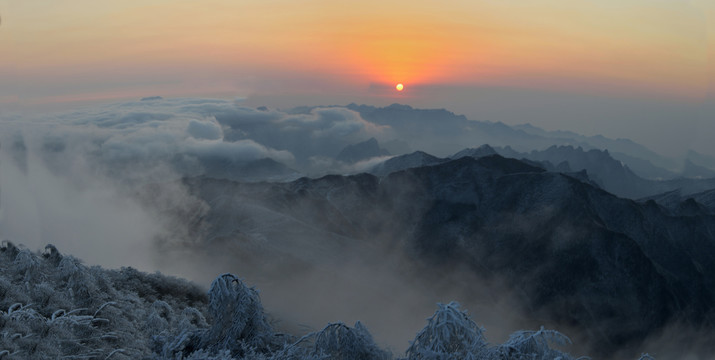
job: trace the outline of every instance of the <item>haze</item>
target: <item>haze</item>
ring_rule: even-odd
[[[474,120],[502,121],[508,124],[530,123],[551,130],[569,130],[589,135],[601,134],[615,138],[630,138],[668,156],[677,157],[689,149],[713,155],[715,150],[707,135],[715,132],[713,82],[714,77],[712,3],[705,0],[683,1],[610,0],[591,2],[541,0],[525,2],[449,1],[437,4],[405,1],[368,1],[337,3],[326,1],[170,1],[160,0],[101,3],[85,0],[0,0],[0,115],[42,108],[69,107],[82,103],[139,98],[143,96],[245,98],[247,105],[285,108],[301,105],[344,105],[352,102],[381,105],[398,102],[420,108],[446,108]],[[407,88],[401,94],[393,90],[399,81]]]
[[[77,0],[0,0],[0,237],[37,251],[48,243],[93,265],[115,268],[123,266],[181,276],[205,286],[219,274],[231,271],[266,292],[266,307],[298,335],[302,323],[317,329],[332,321],[366,321],[380,343],[401,353],[438,302],[460,301],[500,341],[515,330],[553,324],[567,331],[589,351],[616,332],[597,334],[522,309],[534,298],[521,293],[522,274],[564,274],[576,283],[601,270],[574,275],[558,262],[573,255],[551,252],[550,243],[527,242],[537,230],[560,252],[562,242],[621,272],[621,259],[587,247],[630,235],[635,240],[623,257],[640,259],[646,275],[660,271],[643,250],[652,233],[661,234],[678,247],[650,250],[667,260],[681,250],[683,284],[710,278],[712,246],[682,241],[715,235],[715,141],[715,4],[712,0],[488,1],[426,1],[148,0],[102,1]],[[618,288],[673,290],[655,276],[604,278],[601,304],[617,306],[624,318],[605,318],[604,324],[629,329],[624,319],[644,328],[622,358],[662,346],[682,354],[683,342],[657,340],[679,330],[666,321],[648,329],[653,318],[633,311],[645,308]],[[507,255],[488,257],[504,275],[480,278],[481,257],[459,258],[463,246],[488,240]],[[533,271],[512,272],[516,254],[535,261]],[[710,310],[708,282],[700,295],[681,297]],[[520,252],[500,245],[504,241],[534,246]],[[710,328],[691,337],[708,345]],[[590,316],[566,319],[572,324],[603,319]],[[573,295],[564,289],[552,299]],[[563,309],[556,300],[549,309]]]

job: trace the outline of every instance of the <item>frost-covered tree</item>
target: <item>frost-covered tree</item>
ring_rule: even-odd
[[[554,344],[560,346],[572,344],[569,338],[557,331],[541,329],[537,331],[518,331],[511,335],[508,341],[503,344],[493,346],[489,346],[484,335],[484,330],[473,321],[466,311],[460,309],[459,303],[452,302],[446,305],[438,303],[438,308],[434,315],[427,320],[427,325],[418,334],[407,350],[407,360],[460,360],[464,359],[483,360],[573,360],[572,356],[550,347]]]
[[[185,281],[158,275],[149,275],[125,269],[119,270],[106,270],[99,267],[87,267],[73,257],[60,254],[54,246],[48,245],[42,253],[35,253],[6,241],[0,247],[0,359],[133,359],[147,357],[154,353],[151,344],[154,331],[175,333],[185,317],[173,315],[187,313],[185,323],[201,324],[201,319],[207,310],[207,297],[198,287]],[[160,329],[150,325],[154,312],[164,319],[169,318],[166,325]],[[203,306],[198,310],[185,305],[187,299],[204,297]],[[180,283],[173,291],[164,291],[163,284]],[[135,281],[144,287],[126,286]],[[145,290],[141,295],[136,289]]]
[[[367,328],[358,321],[352,329],[343,323],[331,323],[315,335],[315,342],[312,356],[325,356],[330,359],[341,360],[359,360],[363,359],[386,360],[391,358],[389,352],[380,349],[375,343]]]
[[[94,359],[115,360],[144,358],[174,360],[388,360],[393,356],[376,344],[366,328],[358,321],[353,328],[341,323],[331,323],[321,330],[298,338],[275,331],[264,311],[256,290],[246,285],[233,274],[224,274],[215,279],[207,293],[187,281],[158,274],[146,274],[130,268],[111,270],[85,266],[76,258],[62,254],[49,244],[42,253],[35,253],[4,241],[0,249],[0,360],[29,359]],[[553,330],[517,331],[503,344],[489,346],[483,331],[456,302],[441,305],[407,348],[406,359],[413,360],[547,360],[573,360],[572,356],[555,349],[550,345],[567,345],[571,341],[565,336]],[[639,360],[654,360],[645,353]]]
[[[542,327],[539,331],[525,331],[523,330],[513,333],[505,343],[490,349],[489,354],[490,358],[496,359],[523,360],[569,360],[574,358],[570,355],[551,348],[550,345],[564,346],[571,345],[571,340],[560,332],[552,330],[546,330]]]
[[[209,311],[212,321],[212,325],[202,340],[202,347],[218,350],[223,349],[229,349],[233,354],[242,355],[242,347],[246,347],[268,351],[276,345],[274,341],[274,332],[265,316],[263,308],[256,290],[248,287],[233,274],[223,274],[214,280],[209,291]]]
[[[439,360],[478,359],[483,350],[487,347],[487,343],[483,335],[483,331],[469,316],[466,311],[461,310],[459,304],[455,302],[447,304],[438,304],[438,309],[433,316],[428,319],[427,324],[418,334],[407,350],[407,360]]]

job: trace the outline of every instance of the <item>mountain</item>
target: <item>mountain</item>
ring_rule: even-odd
[[[429,166],[441,163],[449,160],[436,157],[421,151],[417,151],[410,154],[402,155],[391,158],[374,166],[369,172],[379,176],[384,176],[394,172],[416,167]]]
[[[683,170],[681,173],[681,176],[687,178],[711,178],[715,177],[715,171],[705,167],[697,165],[690,160],[686,158]]]
[[[646,179],[653,180],[661,180],[672,179],[679,176],[676,172],[667,170],[661,167],[653,165],[650,161],[639,158],[620,152],[609,151],[609,153],[613,158],[622,162],[628,166],[635,174]]]
[[[686,155],[686,159],[690,161],[695,164],[711,170],[715,170],[715,157],[699,153],[693,150],[689,150]]]
[[[402,249],[425,277],[435,273],[445,277],[460,263],[480,278],[504,284],[516,294],[520,305],[536,320],[584,330],[579,339],[587,340],[595,354],[608,358],[618,350],[636,351],[641,341],[673,324],[688,324],[694,328],[715,330],[715,216],[697,207],[689,209],[687,216],[674,214],[653,202],[640,202],[619,198],[588,183],[562,173],[549,172],[518,160],[493,155],[477,159],[466,157],[427,166],[412,167],[380,177],[364,174],[349,176],[332,175],[316,179],[303,178],[289,183],[258,183],[248,184],[202,178],[186,179],[185,184],[193,194],[212,206],[202,218],[197,244],[204,247],[216,241],[215,231],[223,233],[221,244],[234,243],[233,247],[221,246],[223,252],[238,251],[238,243],[244,258],[252,258],[252,251],[260,251],[266,259],[282,259],[274,265],[309,263],[331,258],[331,248],[363,243],[365,251],[374,246]],[[680,346],[689,347],[688,339]],[[236,240],[227,236],[242,235]],[[277,248],[280,255],[271,255]]]
[[[642,166],[633,166],[632,160],[635,158],[639,162],[645,161],[651,165],[641,164],[649,170],[647,171],[652,171],[651,167],[657,167],[661,170],[678,168],[678,164],[675,160],[664,157],[643,146],[628,139],[611,139],[601,135],[587,136],[568,131],[547,131],[527,123],[526,124],[512,126],[516,129],[524,131],[530,134],[552,139],[556,145],[561,144],[566,145],[579,146],[589,149],[593,148],[598,149],[607,149],[618,159],[625,162],[634,169]],[[620,155],[625,155],[622,159]],[[638,174],[644,176],[644,174]]]
[[[476,148],[468,148],[458,152],[449,157],[453,159],[458,159],[465,156],[477,158],[494,155],[498,153],[490,146],[486,144]]]
[[[693,213],[692,209],[696,209],[695,213],[708,213],[715,216],[715,189],[684,196],[680,190],[675,190],[660,194],[640,199],[638,201],[643,203],[652,201],[662,206],[675,214],[681,215],[685,215]]]
[[[381,129],[389,129],[388,133],[382,135],[401,142],[397,146],[390,146],[392,154],[402,154],[414,149],[426,152],[439,157],[447,157],[475,144],[489,144],[495,147],[510,147],[519,152],[541,151],[552,146],[568,146],[590,150],[608,150],[611,157],[621,161],[640,177],[648,179],[670,179],[678,176],[668,169],[680,168],[678,161],[666,158],[628,139],[610,139],[600,135],[586,136],[564,131],[547,131],[529,124],[512,126],[499,122],[471,120],[462,115],[456,114],[445,109],[417,109],[407,105],[395,104],[384,107],[350,104],[346,106],[308,107],[299,107],[289,110],[289,114],[301,116],[311,116],[316,111],[325,111],[326,109],[343,110],[347,109],[358,113],[361,118]],[[232,122],[225,122],[242,136],[256,134],[257,125]],[[303,163],[303,158],[317,155],[308,153],[309,146],[290,148],[298,163]],[[289,139],[282,139],[280,144],[265,144],[281,149],[288,148]],[[343,149],[347,145],[343,145],[338,149]],[[221,117],[216,118],[222,123]]]
[[[406,105],[396,104],[384,107],[350,104],[347,108],[357,112],[365,119],[379,125],[389,126],[414,148],[440,156],[446,156],[455,152],[469,144],[480,143],[488,143],[498,145],[513,145],[525,149],[541,148],[549,146],[554,143],[552,139],[536,136],[514,128],[500,122],[477,121],[468,119],[462,115],[458,115],[444,109],[416,109]]]
[[[522,154],[525,158],[537,161],[547,161],[557,165],[565,161],[572,170],[586,170],[592,180],[601,185],[601,187],[610,192],[619,196],[632,197],[637,196],[643,189],[644,179],[640,178],[621,162],[612,158],[607,150],[585,150],[581,148],[575,148],[571,146],[552,146],[542,151],[534,150],[527,154]]]
[[[351,145],[346,146],[336,157],[336,160],[348,163],[355,163],[362,160],[366,160],[374,157],[389,156],[390,154],[386,149],[381,148],[378,142],[375,138],[371,138],[366,141]]]
[[[691,196],[696,201],[706,207],[710,211],[715,215],[715,189],[709,190],[701,193],[695,194]]]
[[[362,105],[349,104],[347,108],[359,112],[363,118],[376,123],[390,126],[414,139],[420,139],[419,143],[414,143],[413,147],[442,156],[446,156],[458,150],[454,146],[478,143],[487,143],[497,146],[512,146],[523,152],[539,149],[545,149],[554,145],[563,146],[581,147],[587,150],[608,150],[614,158],[623,162],[640,176],[649,179],[670,179],[677,175],[667,169],[679,168],[678,162],[660,155],[647,148],[628,139],[610,139],[600,135],[586,136],[566,131],[547,131],[529,124],[511,126],[498,122],[479,121],[471,120],[443,109],[415,109],[405,105],[394,104],[384,108]],[[424,133],[420,134],[417,129],[424,129],[435,135],[432,141],[422,138]],[[440,141],[443,137],[451,137],[451,143],[434,145],[434,140]]]
[[[554,145],[544,150],[533,150],[529,152],[519,152],[508,146],[507,147],[489,147],[503,156],[521,159],[525,161],[533,161],[535,165],[540,166],[550,171],[567,173],[587,170],[588,178],[605,190],[619,196],[634,199],[638,199],[680,189],[684,195],[701,192],[715,188],[715,178],[680,178],[664,180],[653,180],[645,179],[637,175],[625,164],[613,158],[608,150],[586,150],[580,147]],[[463,150],[465,154],[469,154],[468,150]]]

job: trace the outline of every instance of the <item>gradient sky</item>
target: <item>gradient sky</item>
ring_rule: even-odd
[[[587,1],[546,0],[502,1],[448,0],[444,1],[368,0],[344,2],[321,0],[215,0],[197,1],[175,0],[0,0],[0,106],[7,109],[31,106],[123,99],[155,95],[245,98],[249,105],[290,106],[357,102],[380,105],[398,102],[420,107],[445,107],[474,119],[521,123],[528,122],[550,129],[558,128],[615,137],[631,137],[663,152],[683,152],[687,146],[676,146],[638,132],[647,121],[678,137],[675,142],[715,154],[700,134],[715,119],[713,87],[715,80],[713,7],[711,0],[609,0]],[[393,91],[397,81],[406,84],[403,93]]]

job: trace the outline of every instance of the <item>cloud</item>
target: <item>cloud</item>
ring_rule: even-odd
[[[191,120],[188,125],[187,132],[189,135],[197,139],[216,140],[223,138],[223,133],[220,125],[214,122],[210,121],[201,121]]]
[[[234,162],[250,161],[265,158],[271,158],[279,162],[290,163],[294,161],[294,157],[290,152],[270,149],[249,139],[232,142],[210,141],[204,141],[190,140],[186,142],[185,153],[202,157],[214,157]]]
[[[279,123],[284,130],[293,130],[300,129],[309,131],[316,138],[328,136],[340,136],[345,137],[356,134],[373,135],[378,135],[389,127],[374,124],[362,119],[359,113],[349,109],[338,107],[321,108],[311,108],[310,113],[283,117],[279,119]]]
[[[271,158],[290,167],[327,168],[310,160],[332,158],[347,145],[388,133],[390,129],[364,120],[357,112],[344,108],[312,108],[294,112],[271,109],[255,109],[243,106],[241,102],[216,99],[158,99],[150,101],[136,101],[103,105],[55,114],[26,114],[1,117],[0,122],[0,212],[1,236],[38,248],[52,242],[92,263],[116,266],[122,265],[104,254],[127,254],[118,261],[126,261],[131,251],[140,248],[148,255],[151,251],[147,247],[158,237],[177,237],[183,224],[176,224],[132,196],[149,186],[171,183],[183,177],[201,175],[215,169],[266,158]],[[180,198],[168,210],[175,211],[194,201],[180,186],[171,190],[171,196]],[[152,259],[142,258],[128,265],[150,268]],[[346,168],[338,171],[354,171]]]
[[[40,159],[41,153],[28,149],[24,154],[24,169],[15,161],[11,161],[12,154],[0,151],[0,237],[23,244],[33,250],[39,249],[48,243],[52,243],[93,264],[101,264],[109,267],[132,266],[146,270],[153,270],[152,239],[164,231],[157,218],[144,209],[142,205],[127,194],[113,182],[97,174],[81,159],[77,159],[61,172],[47,166],[48,161]]]
[[[300,109],[294,112],[283,112],[276,110],[259,110],[240,106],[221,113],[215,113],[216,120],[224,126],[224,135],[226,140],[232,141],[242,139],[251,139],[267,147],[287,151],[293,154],[296,160],[296,164],[306,171],[312,170],[313,159],[322,157],[331,158],[337,155],[345,146],[366,140],[372,137],[384,139],[390,136],[392,130],[388,127],[375,124],[365,120],[356,112],[342,107],[314,108]]]
[[[268,157],[300,167],[310,167],[310,157],[333,157],[346,146],[374,137],[381,139],[390,134],[390,127],[377,125],[362,118],[359,113],[343,107],[308,108],[289,112],[266,108],[258,109],[243,106],[241,102],[216,99],[159,99],[152,101],[137,101],[106,105],[37,119],[35,126],[45,132],[46,138],[51,134],[68,134],[72,139],[65,142],[75,144],[81,144],[104,161],[118,161],[129,162],[133,159],[156,160],[190,156],[210,157],[214,155],[220,158],[247,161]]]

